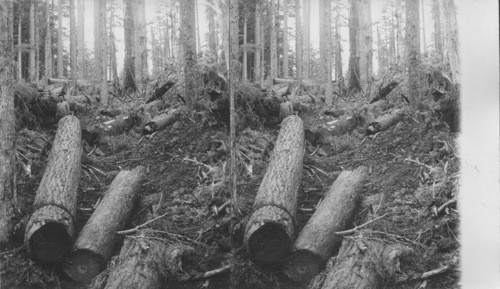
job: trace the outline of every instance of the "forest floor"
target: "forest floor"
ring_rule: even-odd
[[[168,281],[168,288],[229,288],[231,283],[237,288],[307,288],[287,281],[282,274],[280,266],[260,266],[251,262],[242,242],[244,223],[252,209],[253,200],[265,172],[274,143],[279,131],[279,124],[261,126],[237,132],[238,181],[237,186],[241,210],[237,216],[233,248],[229,240],[230,217],[227,208],[220,207],[229,200],[228,177],[229,145],[226,128],[208,115],[199,118],[188,113],[173,125],[148,137],[133,131],[115,137],[112,144],[101,149],[85,146],[81,179],[78,191],[78,209],[76,217],[76,232],[80,231],[101,197],[120,169],[131,169],[139,165],[146,168],[146,177],[140,188],[140,200],[127,227],[132,228],[154,217],[166,215],[135,233],[161,240],[168,244],[185,244],[195,249],[197,255],[186,262],[176,278]],[[458,196],[459,158],[457,151],[457,136],[430,110],[419,110],[410,110],[400,122],[375,136],[367,137],[361,128],[338,138],[328,150],[314,147],[307,142],[299,201],[297,227],[298,233],[313,213],[316,206],[340,173],[361,166],[368,168],[369,176],[362,193],[362,200],[356,212],[352,227],[377,217],[384,216],[366,227],[385,242],[409,248],[392,276],[384,276],[384,288],[458,288],[460,274],[458,270],[459,248],[459,215],[455,202],[440,209],[442,205]],[[47,155],[45,151],[24,157],[30,160],[30,170],[20,168],[18,172],[18,227],[12,243],[6,251],[0,253],[2,288],[87,288],[72,282],[60,272],[62,268],[42,268],[31,261],[23,242],[24,226],[31,211],[34,194],[42,176]],[[319,106],[301,115],[306,128],[315,129],[336,119],[332,116],[326,116]],[[94,108],[77,114],[84,128],[108,120]],[[210,278],[192,278],[197,274],[220,268],[232,264],[232,271],[216,275]],[[419,274],[440,268],[450,264],[450,270],[427,278],[416,278]],[[38,130],[49,139],[54,138],[56,126]],[[356,101],[346,102],[340,101],[339,107],[348,109],[356,106]],[[113,266],[112,260],[103,274],[104,278]],[[418,280],[401,283],[396,282],[405,278]],[[345,238],[359,237],[357,232]]]

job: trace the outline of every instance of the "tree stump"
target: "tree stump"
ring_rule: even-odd
[[[34,260],[49,263],[54,263],[62,261],[63,255],[70,250],[74,235],[74,217],[76,212],[77,190],[80,178],[82,145],[80,122],[76,117],[70,115],[61,119],[58,124],[58,128],[43,177],[37,190],[33,206],[35,209],[28,222],[26,227],[24,240],[29,252]]]
[[[280,132],[271,158],[267,169],[256,196],[252,213],[246,226],[244,241],[246,247],[252,258],[257,261],[270,263],[279,261],[288,250],[292,243],[295,227],[295,222],[298,200],[298,190],[301,182],[304,151],[304,132],[303,123],[300,117],[292,115],[283,120]]]
[[[146,288],[150,289],[157,288],[168,288],[167,281],[177,274],[182,268],[183,260],[189,255],[194,254],[194,250],[188,246],[178,245],[167,246],[165,243],[144,237],[136,237],[127,237],[121,250],[117,264],[107,279],[106,289],[125,289]]]
[[[296,282],[303,283],[307,283],[317,274],[321,271],[328,260],[340,246],[342,237],[335,234],[337,231],[341,231],[346,229],[350,222],[364,182],[367,176],[367,171],[365,167],[360,167],[352,171],[345,171],[340,174],[333,184],[320,204],[299,235],[294,244],[293,250],[285,259],[285,268],[283,271],[287,277]]]
[[[106,262],[110,257],[118,239],[116,232],[123,229],[132,212],[140,182],[144,174],[144,169],[141,165],[130,171],[125,170],[120,172],[113,181],[104,197],[83,228],[75,243],[74,248],[69,257],[69,262],[64,270],[67,275],[73,279],[80,282],[87,282],[93,279],[104,267]]]

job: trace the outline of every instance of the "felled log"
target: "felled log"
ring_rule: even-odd
[[[307,283],[317,274],[322,270],[328,260],[340,246],[342,237],[335,234],[335,232],[345,230],[351,219],[362,189],[362,187],[367,175],[367,171],[365,167],[360,167],[352,171],[345,171],[340,174],[333,184],[320,204],[299,235],[294,244],[292,252],[288,254],[285,260],[285,266],[283,271],[287,277],[296,282],[301,283]]]
[[[115,117],[121,114],[123,110],[114,108],[111,109],[107,109],[101,110],[100,109],[99,114],[111,117]]]
[[[377,110],[381,111],[385,110],[388,106],[388,102],[384,99],[382,99],[375,102],[369,104],[365,106],[366,109],[372,111]]]
[[[111,122],[105,125],[104,128],[105,134],[110,135],[116,135],[121,134],[127,132],[131,129],[136,125],[140,123],[141,121],[140,117],[135,113],[131,113],[126,115],[121,115]]]
[[[175,109],[167,113],[163,114],[162,114],[156,117],[150,122],[146,124],[143,130],[143,134],[150,134],[154,132],[163,130],[164,129],[169,125],[173,123],[179,119],[182,115],[182,110],[180,109]]]
[[[399,82],[395,81],[391,81],[391,82],[379,90],[378,94],[369,102],[370,104],[382,99],[385,99],[386,96],[391,93],[393,89],[398,86]]]
[[[366,134],[374,134],[378,132],[383,131],[387,129],[394,124],[400,121],[405,114],[405,110],[403,109],[399,109],[395,110],[390,113],[383,115],[378,118],[373,122],[369,124],[366,130]]]
[[[280,117],[283,119],[293,114],[293,107],[291,102],[287,101],[280,104]]]
[[[174,245],[168,246],[163,242],[145,237],[126,237],[118,259],[117,265],[110,274],[107,280],[105,289],[124,289],[147,288],[151,289],[156,288],[167,288],[168,282],[181,271],[184,259],[185,259],[194,253],[194,249],[181,245]]]
[[[257,193],[253,207],[253,212],[249,218],[245,229],[244,244],[252,259],[261,262],[270,263],[279,261],[289,249],[292,244],[295,228],[295,222],[298,200],[298,190],[301,182],[304,151],[304,129],[302,120],[297,116],[292,115],[283,120],[273,153],[265,174]]]
[[[162,99],[158,99],[143,105],[144,110],[150,113],[154,113],[155,114],[159,111],[161,111],[165,109],[167,107],[167,103]]]
[[[147,99],[146,104],[151,102],[160,98],[173,87],[176,82],[170,80],[168,81],[159,87],[158,87],[154,90],[152,95]]]
[[[57,131],[43,177],[37,190],[33,206],[34,210],[26,226],[24,241],[33,259],[38,261],[52,263],[59,262],[70,249],[74,235],[74,219],[76,211],[77,189],[80,178],[82,146],[80,122],[76,117],[70,115],[63,118],[59,121]]]
[[[328,269],[325,279],[321,282],[314,282],[310,289],[345,289],[349,288],[364,289],[381,288],[383,282],[383,277],[389,277],[394,275],[395,271],[399,270],[400,257],[405,253],[405,249],[400,246],[392,245],[387,245],[375,238],[363,238],[363,233],[359,238],[353,239],[345,239],[342,243],[338,256],[335,257],[335,262],[333,267]]]
[[[71,278],[80,282],[87,282],[93,279],[103,269],[113,250],[118,239],[116,232],[123,229],[131,214],[136,198],[140,182],[144,174],[144,169],[141,165],[130,171],[125,170],[120,172],[114,179],[105,195],[81,231],[74,245],[74,247],[69,257],[69,262],[64,271]]]
[[[273,78],[273,85],[276,84],[292,84],[297,80],[292,79],[280,78]]]

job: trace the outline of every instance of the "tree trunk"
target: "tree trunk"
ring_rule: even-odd
[[[368,134],[374,134],[378,132],[383,131],[387,129],[401,120],[405,114],[405,110],[403,109],[398,109],[396,110],[391,112],[387,114],[383,115],[378,118],[373,122],[368,125],[366,132]]]
[[[311,54],[310,31],[310,10],[311,12],[310,1],[312,0],[304,0],[304,27],[303,25],[304,30],[303,35],[304,52],[304,56],[303,71],[304,69],[303,77],[306,79],[310,78],[311,74],[310,75],[311,69]]]
[[[427,48],[426,35],[425,15],[425,13],[424,0],[421,0],[420,9],[421,7],[422,23],[422,29],[423,45],[421,53],[425,55],[426,53]]]
[[[296,60],[295,58],[296,64],[296,77],[300,87],[300,84],[301,86],[303,75],[303,53],[302,48],[303,50],[302,35],[302,24],[301,19],[300,0],[295,0],[295,23],[296,41],[295,54]]]
[[[145,170],[141,165],[131,170],[123,170],[117,175],[111,184],[107,192],[81,231],[75,243],[69,258],[69,263],[65,269],[65,273],[74,280],[81,282],[90,282],[105,266],[107,261],[111,256],[114,248],[119,238],[116,233],[124,228],[130,216],[135,203],[140,183],[144,175]]]
[[[101,84],[100,95],[101,103],[104,107],[108,107],[108,97],[107,74],[107,64],[108,60],[107,45],[107,40],[106,17],[106,1],[99,1],[100,6],[99,10],[100,14],[99,20],[100,20],[99,24],[100,28],[99,27],[100,36],[99,34],[100,42],[100,47],[101,61],[100,66],[101,74],[100,72],[101,80],[100,78]]]
[[[446,0],[440,2],[441,8],[441,12],[444,16],[443,20],[444,26],[444,49],[445,57],[446,61],[449,66],[448,70],[450,74],[453,83],[460,83],[460,59],[458,51],[459,51],[459,41],[458,28],[456,16],[456,7],[453,0]]]
[[[196,81],[195,77],[197,60],[196,54],[195,23],[195,0],[187,0],[181,2],[182,20],[182,28],[181,30],[183,42],[185,66],[184,65],[185,85],[185,100],[190,108],[195,102],[195,93]]]
[[[408,53],[407,55],[408,79],[409,89],[408,94],[410,101],[414,106],[420,103],[419,95],[418,88],[419,90],[420,50],[420,32],[419,9],[419,0],[406,0],[406,37]]]
[[[22,20],[23,16],[22,9],[19,5],[18,9],[19,11],[18,15],[17,36],[17,78],[18,82],[23,80],[22,73],[22,66],[23,68],[22,59],[22,46],[23,48],[22,41]]]
[[[76,28],[75,9],[75,0],[70,0],[70,61],[71,71],[72,87],[76,89],[77,71],[77,32]]]
[[[312,286],[311,289],[346,289],[350,288],[363,289],[381,288],[383,277],[392,275],[387,268],[395,268],[399,261],[399,257],[402,253],[402,250],[396,246],[390,246],[386,245],[378,239],[370,238],[364,239],[362,233],[359,238],[353,239],[344,239],[333,267],[328,271],[323,283],[318,286]]]
[[[283,33],[283,75],[284,79],[289,77],[289,73],[288,44],[288,0],[284,0],[283,3],[284,18]]]
[[[391,93],[394,88],[398,86],[399,82],[395,81],[391,81],[391,82],[380,89],[378,93],[374,98],[369,101],[370,104],[376,102],[376,101],[384,99]]]
[[[30,48],[29,57],[30,61],[29,68],[29,80],[32,84],[38,81],[36,73],[36,51],[39,47],[35,44],[35,40],[36,36],[35,35],[38,31],[35,27],[35,18],[37,14],[37,6],[35,1],[31,1],[30,6],[30,19],[29,36],[30,34],[29,42]]]
[[[360,70],[358,54],[358,46],[359,48],[358,39],[359,22],[358,1],[356,0],[349,0],[350,5],[349,24],[349,42],[350,46],[349,67],[348,75],[349,89],[361,91]]]
[[[24,241],[33,259],[45,263],[51,263],[60,262],[66,253],[70,250],[74,234],[74,222],[77,200],[77,190],[80,179],[82,144],[80,121],[74,116],[66,116],[59,121],[58,128],[44,173],[36,194],[33,206],[34,210],[26,226]]]
[[[333,103],[333,98],[332,75],[332,57],[333,55],[331,47],[331,0],[325,0],[324,3],[323,31],[324,43],[324,70],[325,94],[326,105],[329,106]]]
[[[124,86],[123,84],[125,90],[131,90],[136,91],[137,89],[135,77],[135,66],[134,59],[135,57],[133,48],[134,42],[135,25],[134,24],[134,0],[125,0],[124,3],[125,7],[124,18],[124,42],[125,52],[124,65],[125,73]]]
[[[63,56],[62,58],[63,50],[63,39],[62,24],[63,12],[62,4],[62,0],[58,0],[58,27],[57,31],[58,35],[57,52],[57,77],[62,78],[64,78],[63,67]],[[70,41],[72,41],[71,38]],[[70,50],[71,52],[71,47]]]
[[[256,261],[268,263],[276,262],[287,253],[292,243],[295,227],[298,198],[298,190],[301,182],[304,151],[304,130],[302,120],[297,116],[290,116],[283,120],[279,134],[267,169],[256,196],[252,213],[246,226],[244,241],[246,247],[251,257]]]
[[[216,39],[216,37],[218,37],[216,33],[215,21],[216,13],[214,10],[213,6],[214,4],[213,0],[208,0],[208,4],[210,4],[206,6],[206,12],[208,20],[208,42],[210,54],[214,61],[214,63],[218,63],[218,59],[217,54],[218,49]]]
[[[242,80],[246,82],[248,82],[248,51],[247,47],[248,21],[248,13],[245,13],[243,32],[243,47],[242,76]]]
[[[285,265],[284,273],[292,280],[303,284],[307,283],[322,270],[330,257],[337,251],[341,244],[342,237],[336,234],[337,231],[346,230],[351,220],[363,186],[368,174],[366,167],[360,167],[352,171],[343,171],[335,181],[320,204],[299,235],[293,246],[293,250],[285,259]]]
[[[110,274],[107,280],[105,289],[126,289],[145,288],[149,289],[160,288],[169,288],[168,281],[174,277],[180,271],[182,271],[182,265],[185,258],[195,252],[192,248],[182,245],[174,245],[168,246],[164,243],[144,236],[136,236],[126,238],[121,249],[117,265]]]
[[[35,36],[35,44],[34,46],[36,50],[35,53],[35,76],[34,81],[38,82],[40,79],[40,62],[41,64],[40,57],[40,29],[39,27],[41,23],[39,16],[39,13],[35,13],[35,31],[36,29]],[[38,11],[40,6],[37,2],[36,9],[36,11]]]
[[[15,162],[15,128],[16,122],[14,108],[13,83],[14,83],[12,54],[13,50],[12,27],[13,18],[12,3],[9,1],[0,1],[0,68],[0,102],[0,244],[6,243],[10,236],[13,225],[14,210],[16,205]]]
[[[358,1],[359,25],[357,43],[359,48],[358,51],[360,72],[359,77],[362,84],[365,85],[371,81],[372,76],[373,72],[372,47],[372,34],[371,11],[371,0],[364,0]]]
[[[178,109],[175,109],[167,113],[163,114],[162,114],[152,119],[153,120],[145,125],[143,132],[145,134],[152,134],[153,132],[160,131],[164,129],[169,125],[173,123],[179,119],[182,115],[182,110]]]
[[[261,48],[262,43],[264,39],[261,39],[261,21],[262,5],[261,0],[257,0],[255,8],[255,20],[254,37],[255,41],[254,42],[255,46],[254,61],[254,82],[261,84],[262,82],[262,76],[263,72],[261,69],[261,60],[263,52]]]
[[[342,90],[344,87],[343,65],[342,63],[342,48],[341,43],[342,41],[341,36],[339,31],[340,23],[340,12],[339,1],[337,1],[335,11],[336,9],[335,26],[335,72],[336,76],[335,78],[339,86]]]
[[[94,0],[94,29],[94,70],[92,75],[94,76],[96,80],[100,82],[102,78],[101,75],[101,69],[102,57],[101,52],[100,21],[100,0]],[[125,28],[125,42],[127,38],[127,31]],[[127,44],[125,44],[125,49],[127,49]]]
[[[198,4],[198,0],[195,0],[195,24],[196,42],[196,52],[198,55],[201,51],[201,45],[200,34],[199,17]]]
[[[442,37],[441,16],[440,1],[438,0],[433,0],[432,3],[432,13],[434,21],[434,49],[438,59],[442,61],[444,59],[443,52],[443,41]]]
[[[270,26],[271,24],[270,31],[270,38],[271,36],[270,43],[270,78],[272,79],[277,77],[278,75],[278,65],[277,44],[276,21],[276,0],[271,0],[270,9],[269,11],[271,15],[270,18]]]
[[[77,53],[78,63],[77,67],[78,73],[78,78],[84,79],[86,74],[85,59],[85,4],[86,0],[78,0],[77,4],[78,26],[77,49]]]

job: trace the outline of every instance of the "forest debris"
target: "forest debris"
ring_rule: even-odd
[[[386,130],[391,126],[396,123],[399,122],[404,115],[406,110],[402,109],[397,109],[397,110],[379,117],[367,127],[366,132],[366,134],[371,135]]]
[[[128,235],[133,234],[137,232],[141,229],[154,222],[168,215],[168,212],[167,212],[148,221],[131,229],[129,229],[121,231],[117,231],[116,233],[122,235]]]
[[[456,203],[457,203],[458,198],[456,197],[453,198],[442,205],[437,209],[436,215],[440,213],[444,210],[450,205]]]
[[[457,261],[453,260],[450,264],[446,265],[443,266],[430,271],[425,272],[416,276],[408,276],[400,278],[396,280],[396,284],[400,284],[419,280],[427,279],[447,272],[454,269],[457,265]]]
[[[335,232],[335,234],[344,236],[347,235],[354,233],[372,223],[387,216],[387,213],[383,215],[366,222],[351,229],[343,231],[339,231]]]
[[[397,85],[398,87],[399,82],[395,81],[391,81],[391,82],[379,90],[378,94],[372,99],[368,102],[371,104],[379,100],[381,100],[385,98]]]
[[[152,119],[152,121],[146,124],[143,130],[143,134],[151,134],[157,131],[160,131],[166,128],[168,125],[173,123],[177,121],[182,115],[182,110],[180,109],[175,109],[168,112],[169,113],[162,114]]]
[[[244,240],[245,246],[253,259],[262,262],[276,262],[288,251],[294,234],[295,226],[295,220],[298,198],[298,190],[302,176],[304,149],[304,134],[303,121],[297,116],[289,116],[283,120],[278,138],[270,161],[254,202],[253,211],[246,226]]]
[[[82,149],[80,121],[75,116],[66,116],[59,121],[58,127],[51,151],[48,163],[37,191],[33,206],[34,210],[26,226],[24,241],[32,258],[38,261],[52,263],[61,261],[63,257],[70,249],[74,231],[74,219],[76,211],[77,188],[80,181]]]
[[[146,104],[147,104],[160,98],[174,86],[176,82],[174,81],[170,80],[168,81],[159,87],[154,90],[153,95],[148,98],[146,102]]]

